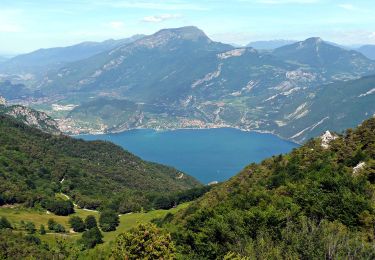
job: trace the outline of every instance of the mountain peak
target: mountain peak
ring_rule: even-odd
[[[152,35],[142,38],[134,44],[147,46],[151,48],[163,46],[169,43],[174,40],[183,40],[197,42],[211,43],[212,42],[203,31],[196,27],[192,26],[188,26],[186,27],[163,29]]]
[[[194,26],[186,26],[186,27],[163,29],[155,33],[154,35],[161,35],[168,36],[168,35],[172,36],[172,35],[182,39],[188,40],[192,40],[194,41],[202,39],[208,39],[207,35],[200,29]]]
[[[310,43],[317,44],[323,42],[322,38],[318,37],[311,37],[309,38],[302,42],[308,43]]]
[[[318,37],[310,37],[303,41],[298,42],[293,45],[289,45],[291,46],[295,46],[293,47],[298,50],[313,49],[316,51],[318,50],[317,48],[321,47],[322,44],[326,45],[330,45],[335,46],[331,44],[324,41],[322,38]]]

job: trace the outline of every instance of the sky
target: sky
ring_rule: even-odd
[[[135,34],[151,34],[163,28],[172,28],[193,25],[199,27],[213,40],[243,45],[252,41],[278,39],[302,40],[309,37],[318,36],[326,40],[346,45],[361,44],[375,44],[375,0],[342,1],[334,0],[153,0],[134,1],[130,0],[0,0],[0,54],[10,55],[29,52],[41,48],[72,45],[84,41],[102,41],[108,39],[119,39],[129,37]]]

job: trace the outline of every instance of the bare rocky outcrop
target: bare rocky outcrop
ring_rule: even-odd
[[[364,162],[360,162],[354,167],[353,168],[353,174],[356,174],[362,170],[366,165],[366,163]]]
[[[0,105],[6,105],[6,99],[4,97],[0,96]]]
[[[0,112],[9,116],[16,118],[24,123],[29,126],[35,127],[45,132],[53,134],[62,134],[59,130],[57,122],[51,118],[45,113],[38,111],[34,110],[30,108],[18,105],[14,105],[12,106],[5,106]]]
[[[327,130],[321,137],[321,145],[324,149],[328,149],[329,147],[329,143],[337,138],[337,136],[333,134],[329,131]]]

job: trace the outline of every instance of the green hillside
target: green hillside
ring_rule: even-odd
[[[0,217],[7,217],[14,230],[5,230],[0,227],[0,259],[24,259],[27,257],[33,259],[108,259],[108,256],[111,252],[111,245],[119,234],[126,232],[134,228],[140,223],[148,223],[157,218],[162,218],[169,214],[174,214],[178,211],[188,206],[188,202],[168,210],[151,210],[153,211],[121,215],[119,218],[120,222],[118,227],[115,231],[109,232],[103,232],[103,244],[98,245],[96,249],[83,251],[78,242],[82,235],[81,233],[54,233],[50,231],[43,235],[37,233],[32,236],[27,233],[25,229],[21,227],[21,222],[33,222],[38,229],[41,225],[48,226],[48,220],[52,218],[58,223],[64,226],[67,232],[70,228],[68,216],[58,216],[33,209],[26,209],[21,207],[7,208],[0,207]],[[77,216],[84,219],[89,215],[94,216],[98,221],[99,217],[99,212],[86,211],[81,209],[77,209],[73,216]]]
[[[0,207],[0,216],[7,218],[0,219],[0,246],[6,249],[0,252],[0,257],[10,258],[14,255],[42,258],[55,256],[66,257],[79,257],[83,259],[107,259],[118,254],[125,256],[131,251],[157,253],[163,250],[163,245],[168,245],[168,252],[173,254],[171,259],[352,259],[371,259],[375,258],[374,236],[375,214],[375,118],[371,118],[355,129],[348,129],[345,134],[330,140],[316,138],[286,155],[274,156],[258,164],[251,164],[236,176],[228,181],[213,187],[210,191],[195,201],[167,211],[160,210],[119,215],[120,224],[116,231],[103,232],[103,243],[92,249],[82,247],[81,235],[77,233],[53,233],[50,229],[46,235],[30,234],[30,221],[38,225],[48,225],[49,219],[53,218],[68,229],[68,217],[54,215],[42,209],[36,204],[34,209],[29,209],[16,205]],[[77,152],[78,143],[83,156],[77,156],[86,162],[93,161],[101,169],[107,160],[116,168],[116,156],[103,153],[104,148],[100,150],[104,156],[102,160],[95,160],[89,156],[96,153],[98,142],[89,143],[64,137],[51,136],[26,126],[6,117],[1,117],[1,130],[24,141],[21,133],[25,128],[35,141],[28,143],[32,149],[27,154],[36,159],[38,154],[33,142],[41,142],[38,135],[53,148],[48,151],[53,155],[54,147],[59,146],[60,155],[69,161],[69,154]],[[19,170],[15,164],[10,165],[4,158],[11,144],[4,145],[2,139],[1,168],[1,194],[9,197],[14,187],[20,187],[16,194],[32,196],[42,195],[37,187],[44,187],[44,191],[60,185],[58,181],[46,183],[42,176],[48,176],[48,172],[43,170],[34,175],[32,180],[25,178],[24,168]],[[82,180],[72,173],[69,168],[60,164],[55,166],[66,170],[61,190],[65,191],[65,184],[71,178],[83,188],[76,187],[72,192],[86,192]],[[21,165],[25,160],[20,153],[26,148],[18,143],[12,150],[13,160]],[[85,217],[91,214],[98,218],[98,213],[76,208],[75,216]],[[99,182],[93,189],[100,189],[100,193],[107,194],[105,188],[113,182],[109,179],[105,179],[107,183]],[[14,169],[14,175],[18,178],[7,182],[7,175],[3,173],[5,169]],[[70,140],[71,153],[63,148],[61,139]],[[92,180],[85,172],[89,164],[82,163],[82,172],[87,182]],[[154,226],[137,226],[137,222],[146,223],[151,221],[159,225],[160,229]],[[149,236],[150,232],[155,232],[167,240],[158,241],[158,236]],[[136,238],[125,243],[123,239],[130,236]],[[152,247],[143,248],[144,240]],[[111,145],[112,151],[116,149],[113,145],[100,143],[104,146]],[[185,179],[184,186],[193,186]],[[47,161],[37,158],[48,166]],[[172,241],[168,241],[169,235],[170,231]],[[84,147],[91,151],[88,155]],[[48,183],[53,183],[52,187],[48,187]],[[5,226],[12,226],[12,230]]]
[[[371,259],[375,258],[374,235],[375,212],[374,208],[375,182],[375,119],[371,118],[357,128],[347,130],[345,134],[330,142],[328,149],[322,147],[322,140],[317,138],[308,142],[303,146],[284,156],[275,156],[266,160],[259,164],[251,164],[235,177],[213,189],[186,209],[174,216],[166,218],[164,226],[171,231],[179,250],[186,259],[222,259],[225,254],[231,260],[235,255],[246,256],[250,259]]]
[[[134,155],[111,143],[99,141],[88,142],[61,135],[53,135],[42,132],[5,115],[0,115],[0,205],[5,204],[23,203],[29,207],[41,205],[48,208],[52,201],[55,201],[55,193],[62,192],[71,197],[75,203],[81,207],[90,208],[109,207],[120,212],[138,211],[142,208],[148,209],[155,206],[158,198],[168,196],[195,187],[202,186],[195,179],[172,168],[154,163],[144,161]]]

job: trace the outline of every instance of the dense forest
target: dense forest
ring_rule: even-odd
[[[191,177],[175,169],[158,164],[144,161],[110,142],[96,141],[89,142],[62,135],[52,135],[28,126],[14,119],[0,114],[0,205],[22,203],[29,207],[43,207],[59,215],[68,215],[74,210],[72,201],[65,201],[56,197],[57,192],[67,194],[79,207],[93,209],[101,209],[106,208],[123,213],[144,209],[159,208],[170,208],[176,204],[196,197],[206,190],[200,183]]]
[[[37,227],[30,221],[22,221],[15,226],[4,217],[0,218],[0,258],[18,258],[31,257],[43,259],[55,258],[84,259],[136,259],[140,256],[150,259],[360,259],[375,259],[375,118],[371,118],[354,129],[349,129],[342,135],[336,134],[331,139],[315,138],[288,154],[271,157],[258,164],[251,164],[228,181],[212,187],[204,187],[188,176],[181,180],[177,170],[156,164],[145,162],[109,142],[87,142],[64,136],[46,134],[6,116],[0,116],[0,204],[21,203],[25,206],[46,208],[58,215],[69,215],[75,210],[72,200],[61,200],[56,194],[62,192],[68,194],[82,207],[95,207],[101,210],[97,221],[92,215],[85,218],[72,215],[68,223],[74,231],[83,235],[77,241],[55,238],[53,245],[40,238],[47,232],[66,233],[66,229],[51,218],[46,226]],[[120,222],[118,212],[127,212],[153,208],[166,209],[192,199],[197,199],[175,214],[168,213],[164,218],[154,220],[152,224],[141,224],[121,234],[112,242],[99,247],[103,242],[103,232],[115,231]]]
[[[275,156],[260,163],[247,166],[241,173],[213,189],[188,207],[174,216],[168,216],[163,220],[165,228],[171,232],[181,258],[192,259],[341,259],[375,259],[375,211],[374,207],[375,175],[375,118],[366,121],[356,129],[350,129],[344,134],[329,143],[329,147],[323,147],[321,137],[311,140],[301,147],[285,155]]]

